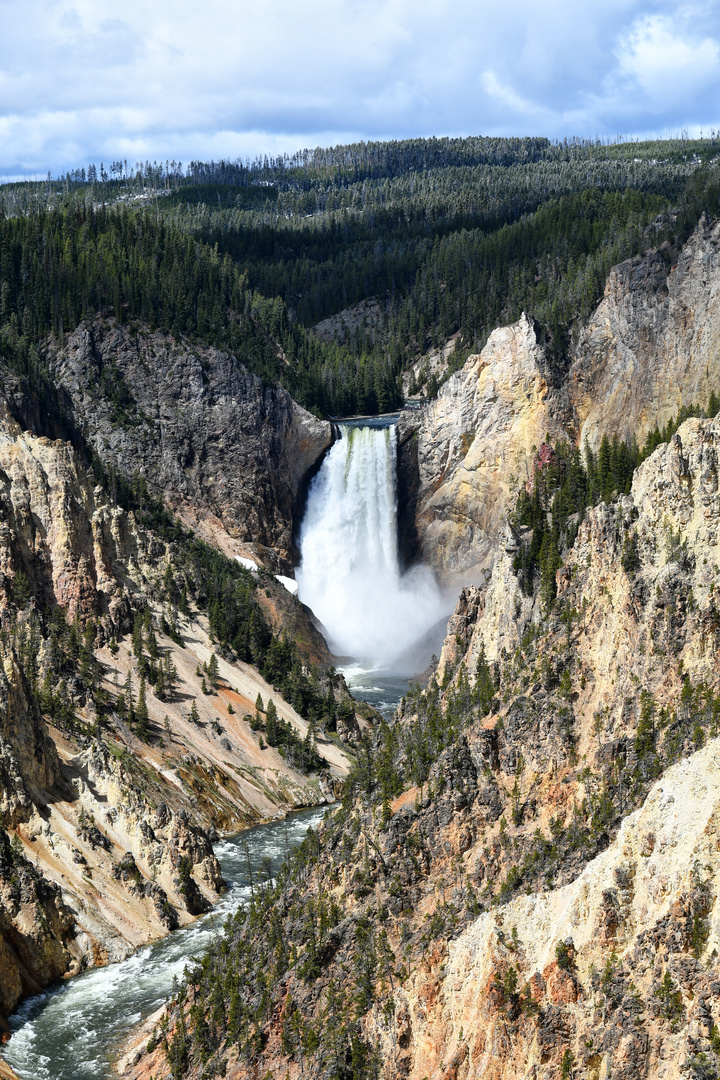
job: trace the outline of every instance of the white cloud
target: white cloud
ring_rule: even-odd
[[[620,74],[632,79],[651,101],[658,103],[683,95],[701,92],[717,81],[720,70],[720,49],[716,40],[711,37],[692,37],[688,35],[684,19],[677,25],[679,21],[663,15],[644,16],[634,24],[628,37],[619,50]]]
[[[718,99],[720,21],[716,3],[682,10],[670,0],[587,0],[581,7],[569,0],[508,0],[502,5],[489,0],[343,0],[206,0],[202,5],[186,0],[0,0],[0,171],[56,169],[116,157],[183,158],[276,152],[349,139],[480,133],[597,134],[719,122],[705,111]]]
[[[499,103],[501,107],[505,107],[513,113],[526,119],[542,116],[548,118],[546,110],[539,104],[522,97],[509,86],[503,85],[493,71],[483,71],[481,82],[488,96]]]

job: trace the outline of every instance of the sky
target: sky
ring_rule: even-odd
[[[0,177],[58,172],[93,162],[231,159],[362,140],[438,135],[527,135],[604,137],[707,132],[720,127],[720,0],[686,4],[627,0],[251,0],[0,0]]]

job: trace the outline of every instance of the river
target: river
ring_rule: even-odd
[[[412,680],[395,672],[379,667],[366,667],[360,664],[354,664],[339,669],[354,697],[370,704],[388,720],[392,717],[401,699],[407,692]]]
[[[251,828],[214,846],[229,887],[211,913],[151,945],[141,948],[125,961],[92,970],[25,1002],[9,1021],[14,1034],[1,1055],[23,1080],[109,1080],[113,1077],[112,1064],[125,1037],[131,1030],[164,1003],[192,957],[200,958],[215,934],[221,932],[226,917],[250,897],[245,842],[254,874],[268,857],[277,869],[287,851],[298,847],[310,826],[316,827],[327,809],[323,807],[296,812],[284,820]]]

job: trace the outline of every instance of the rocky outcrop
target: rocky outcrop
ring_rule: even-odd
[[[239,542],[256,545],[256,552],[274,567],[288,569],[293,557],[293,529],[300,506],[305,479],[332,440],[331,427],[299,407],[282,387],[265,386],[260,378],[250,375],[238,359],[210,347],[194,346],[161,333],[143,334],[113,325],[97,323],[79,327],[53,359],[54,378],[70,400],[76,424],[102,462],[127,478],[144,477],[153,496],[161,498],[191,524],[204,523],[206,530],[214,528]]]
[[[548,433],[553,439],[565,435],[562,423],[565,412],[561,394],[552,387],[534,322],[524,315],[517,323],[494,331],[481,354],[469,358],[463,368],[442,387],[436,399],[419,412],[404,412],[399,421],[399,501],[405,515],[400,522],[400,534],[405,550],[433,567],[445,582],[478,579],[482,570],[491,564],[515,487],[529,476],[532,457]]]
[[[719,672],[714,644],[717,629],[716,598],[720,560],[720,501],[717,472],[720,449],[720,420],[686,420],[669,444],[663,444],[636,470],[631,493],[609,506],[602,503],[588,511],[563,567],[558,572],[558,607],[570,609],[577,635],[578,663],[583,680],[574,703],[574,712],[587,720],[588,742],[592,743],[591,721],[597,710],[614,718],[607,723],[617,736],[628,723],[623,701],[637,696],[638,683],[657,693],[677,692],[682,682],[678,670],[698,681],[715,681]],[[524,595],[512,566],[516,543],[511,536],[501,549],[486,586],[464,589],[449,625],[449,632],[440,660],[439,677],[463,661],[468,671],[474,671],[481,651],[494,663],[522,648],[522,637],[543,619],[538,600]],[[636,564],[630,574],[623,566],[623,557],[631,550]],[[661,662],[667,655],[674,659],[670,670]]]
[[[565,1061],[568,1076],[574,1067],[592,1076],[672,1078],[703,1074],[692,1070],[692,1062],[715,1069],[717,1059],[710,1031],[720,1020],[716,961],[720,930],[716,890],[720,836],[720,741],[714,739],[706,748],[669,770],[651,791],[642,808],[626,818],[614,843],[593,861],[573,883],[555,891],[521,897],[483,915],[450,945],[440,974],[419,974],[399,995],[398,1007],[407,1014],[414,1053],[405,1075],[414,1078],[445,1075],[455,1062],[455,1075],[496,1077],[505,1080],[529,1074],[540,1078],[557,1076]],[[432,1006],[427,1007],[429,981],[435,984]]]
[[[658,425],[660,429],[686,405],[706,406],[712,392],[720,394],[720,222],[703,217],[676,260],[668,247],[635,257],[611,269],[602,301],[579,335],[568,379],[568,391],[575,409],[578,439],[596,450],[604,433],[643,442],[646,434]]]
[[[0,673],[0,820],[9,828],[27,820],[54,795],[67,794],[55,745],[52,741],[22,672],[19,668],[12,653],[4,651]]]
[[[703,218],[679,254],[667,245],[617,265],[611,270],[601,303],[577,335],[568,374],[551,376],[530,318],[494,331],[481,355],[470,357],[463,368],[442,387],[436,400],[420,411],[402,413],[399,426],[399,535],[406,562],[421,560],[431,564],[446,581],[475,582],[501,549],[506,515],[518,485],[528,479],[530,458],[545,438],[567,437],[596,451],[604,435],[642,444],[649,432],[673,419],[683,407],[706,407],[713,392],[720,396],[720,222]]]
[[[165,548],[154,543],[136,525],[133,515],[112,504],[103,489],[95,486],[71,444],[22,431],[6,407],[0,417],[0,606],[18,599],[22,605],[31,597],[42,610],[60,604],[70,616],[104,615],[118,623],[118,631],[127,617],[132,566],[138,585],[143,583],[140,563],[147,569]]]
[[[51,884],[24,858],[21,848],[13,847],[6,832],[0,829],[0,1024],[12,1012],[23,997],[39,992],[52,982],[66,974],[72,967],[77,951],[74,947],[74,922],[72,913],[62,902],[59,888]]]

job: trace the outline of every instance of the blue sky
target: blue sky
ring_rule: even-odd
[[[600,136],[637,135],[720,128],[720,1],[686,4],[636,2],[632,0],[474,0],[172,0],[0,0],[0,176],[60,170],[94,161],[232,158],[356,140],[451,134],[528,134]]]

